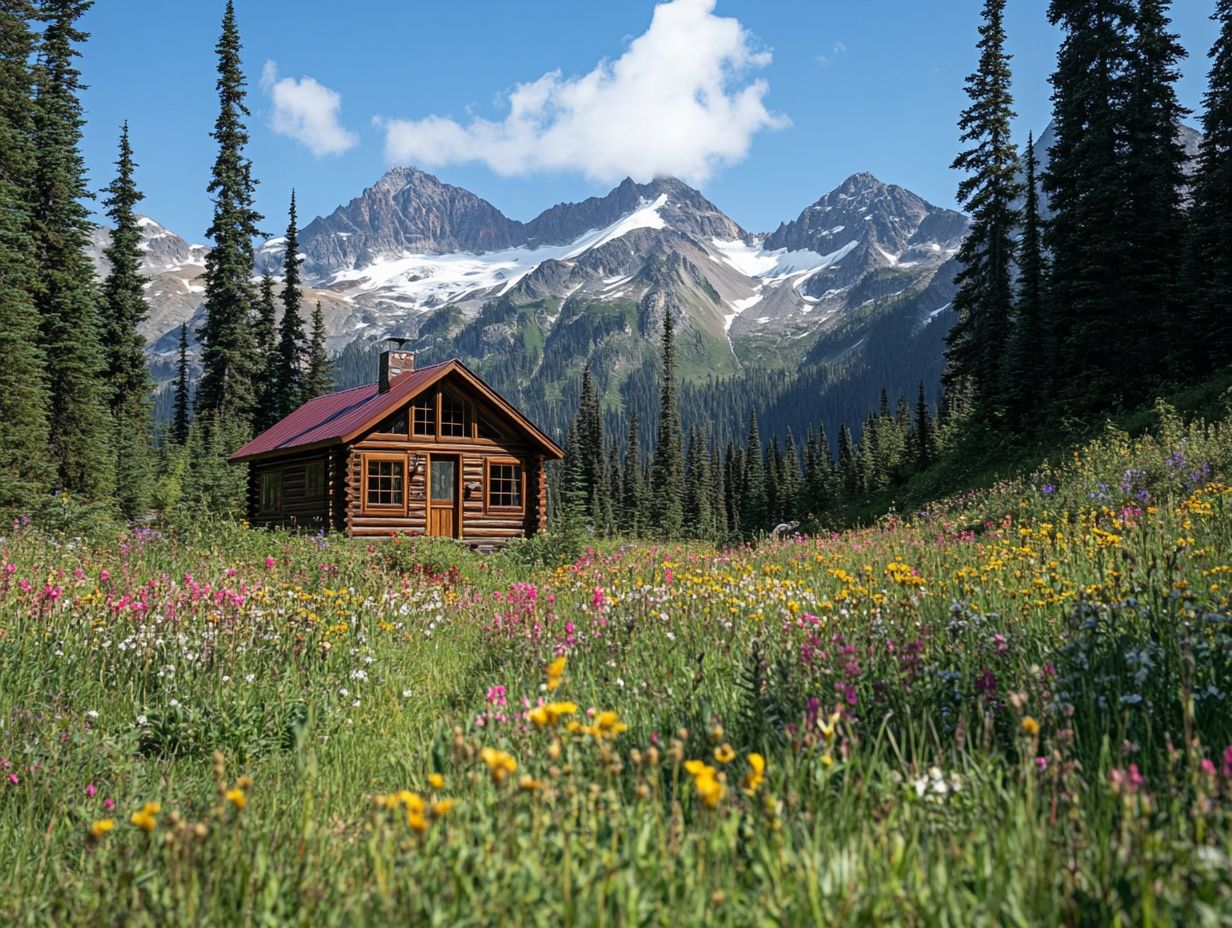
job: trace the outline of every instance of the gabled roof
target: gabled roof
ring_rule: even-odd
[[[235,462],[276,456],[288,452],[351,442],[378,425],[387,415],[451,373],[456,373],[478,390],[490,403],[507,416],[552,458],[563,458],[562,449],[457,358],[402,374],[395,378],[387,392],[381,393],[376,383],[323,395],[307,402],[233,453],[228,460]]]

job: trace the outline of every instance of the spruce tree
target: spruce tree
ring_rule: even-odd
[[[928,465],[932,459],[934,442],[931,417],[925,391],[924,382],[920,381],[918,390],[915,419],[913,431],[915,461],[918,469],[922,469]]]
[[[1190,320],[1177,334],[1184,337],[1176,351],[1177,366],[1201,375],[1232,360],[1232,228],[1228,204],[1232,202],[1232,0],[1219,0],[1213,17],[1220,25],[1219,36],[1210,51],[1211,64],[1202,120],[1203,136],[1199,152],[1199,168],[1193,186],[1187,280],[1192,301]]]
[[[1045,305],[1045,330],[1057,343],[1044,357],[1056,357],[1054,401],[1058,412],[1085,415],[1101,412],[1119,403],[1125,383],[1132,378],[1115,346],[1125,334],[1122,307],[1124,282],[1129,274],[1124,246],[1127,232],[1135,220],[1129,213],[1130,195],[1124,155],[1127,147],[1125,121],[1135,63],[1130,41],[1135,11],[1131,0],[1050,0],[1049,19],[1064,32],[1053,83],[1055,141],[1043,182],[1054,215],[1045,226],[1044,245],[1051,258]]]
[[[750,414],[742,484],[743,494],[741,514],[741,524],[747,537],[766,529],[768,520],[766,482],[764,457],[758,421],[755,410]]]
[[[1019,188],[1016,178],[1019,164],[1011,130],[1012,110],[1010,55],[1005,51],[1004,0],[985,0],[979,43],[980,58],[977,70],[966,79],[966,92],[971,102],[959,119],[962,141],[970,146],[956,157],[952,167],[966,174],[958,186],[957,200],[971,214],[971,227],[957,255],[962,268],[956,276],[958,291],[952,303],[958,317],[947,338],[947,385],[963,380],[971,385],[980,414],[995,417],[1003,404],[1003,370],[1013,308],[1012,271]]]
[[[312,325],[309,342],[306,373],[304,382],[305,400],[311,399],[329,392],[333,385],[332,365],[327,352],[323,314],[320,301],[316,301],[311,318]]]
[[[188,439],[191,422],[190,375],[188,356],[188,326],[185,321],[180,328],[176,377],[174,381],[174,409],[171,433],[172,439],[176,445],[184,446]]]
[[[1127,276],[1120,283],[1122,331],[1117,341],[1108,347],[1119,355],[1123,369],[1134,373],[1124,381],[1124,399],[1136,403],[1150,398],[1164,376],[1168,340],[1188,324],[1188,306],[1179,307],[1176,269],[1183,267],[1186,225],[1181,201],[1186,155],[1177,133],[1182,120],[1190,111],[1179,103],[1176,91],[1180,61],[1186,56],[1177,36],[1171,32],[1167,10],[1170,0],[1138,0],[1131,54],[1133,71],[1126,115],[1128,215],[1132,221],[1122,232]]]
[[[589,365],[583,367],[577,425],[577,435],[581,488],[588,502],[588,516],[597,521],[601,512],[596,511],[596,504],[600,505],[596,492],[604,482],[605,459],[605,444],[603,432],[602,410],[598,393]]]
[[[27,3],[11,2],[0,5],[0,359],[0,497],[0,509],[28,505],[51,484],[51,472],[48,439],[49,394],[46,378],[46,358],[40,338],[39,312],[30,294],[35,285],[36,254],[31,229],[31,199],[36,157],[33,142],[32,76],[29,64],[35,42],[27,22],[33,11]]]
[[[241,46],[232,0],[228,0],[217,45],[219,112],[212,134],[219,147],[207,189],[214,202],[213,220],[206,234],[215,243],[205,261],[205,322],[197,334],[202,347],[203,374],[196,398],[198,413],[212,413],[250,425],[255,397],[254,375],[255,362],[250,320],[254,298],[250,281],[254,262],[253,240],[259,233],[257,225],[262,218],[253,205],[255,186],[251,163],[243,152],[249,137],[243,121],[249,114],[240,57]]]
[[[656,526],[662,538],[671,539],[680,538],[683,520],[684,474],[683,441],[679,409],[673,321],[670,307],[664,307],[664,317],[661,352],[662,366],[662,379],[658,435],[653,462],[651,495]]]
[[[105,254],[111,267],[102,287],[101,324],[107,367],[107,391],[113,418],[117,500],[122,513],[131,518],[143,513],[148,505],[153,460],[150,438],[150,395],[152,387],[144,353],[145,341],[137,329],[149,314],[144,292],[145,281],[140,272],[140,231],[135,207],[143,198],[133,179],[134,164],[127,126],[125,122],[121,131],[116,177],[107,189],[104,205],[114,226]]]
[[[283,286],[281,296],[283,307],[277,354],[276,397],[278,419],[288,415],[302,404],[307,397],[305,380],[306,342],[301,308],[300,269],[301,260],[298,247],[295,194],[292,190],[289,209],[289,221],[285,237]]]
[[[1045,264],[1042,249],[1037,170],[1038,166],[1033,135],[1029,134],[1025,154],[1025,199],[1021,240],[1019,244],[1019,277],[1014,320],[1007,363],[1006,392],[1008,407],[1013,419],[1011,427],[1031,432],[1037,427],[1049,387],[1045,376],[1055,369],[1055,360],[1047,357],[1051,344],[1044,331],[1043,281]],[[921,399],[923,395],[923,382],[920,383]]]
[[[782,460],[782,469],[779,481],[779,506],[781,518],[785,520],[798,520],[803,514],[801,510],[802,491],[801,486],[801,467],[799,454],[792,432],[788,429]]]
[[[77,21],[92,6],[91,0],[44,0],[39,10],[45,25],[36,72],[34,203],[33,214],[38,273],[34,294],[40,315],[50,397],[50,444],[60,487],[93,499],[111,498],[115,488],[115,460],[111,445],[112,425],[103,385],[107,365],[99,342],[98,297],[93,268],[85,252],[92,223],[83,201],[89,197],[80,146],[83,115],[78,93],[83,89],[74,60],[79,54],[75,46],[89,37],[77,28]]]
[[[256,403],[254,415],[254,432],[265,431],[279,420],[277,380],[278,373],[277,352],[277,320],[273,278],[268,272],[263,275],[258,293],[254,348],[256,360]]]
[[[860,474],[857,456],[857,450],[850,427],[844,423],[840,428],[839,437],[838,462],[837,464],[844,501],[850,503],[858,498],[860,491]]]
[[[622,505],[623,519],[620,530],[631,537],[639,537],[648,523],[644,511],[644,489],[642,481],[642,464],[639,442],[637,413],[632,412],[630,418],[623,469]]]

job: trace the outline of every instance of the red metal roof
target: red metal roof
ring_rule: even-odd
[[[347,441],[370,424],[374,426],[390,411],[454,369],[476,382],[502,402],[507,412],[559,458],[562,454],[559,447],[505,401],[464,365],[455,359],[417,369],[398,376],[387,392],[381,394],[376,383],[323,395],[307,402],[233,453],[229,460],[236,462],[304,447],[324,445]]]

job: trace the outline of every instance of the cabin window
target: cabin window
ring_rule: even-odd
[[[443,391],[440,395],[440,436],[445,437],[469,437],[469,414],[467,404],[462,400],[457,398]]]
[[[404,461],[399,459],[381,458],[365,458],[365,479],[364,498],[366,507],[379,509],[402,508],[404,504]]]
[[[305,497],[310,498],[319,498],[324,496],[325,488],[325,473],[324,462],[317,461],[306,464],[305,469]]]
[[[282,491],[282,474],[278,472],[266,472],[261,475],[260,498],[260,513],[265,514],[275,514],[281,511]]]
[[[375,431],[379,433],[386,434],[406,435],[408,432],[408,417],[406,407],[392,414],[384,420],[376,427]]]
[[[411,408],[413,412],[413,434],[419,436],[435,436],[436,430],[435,394],[431,394],[415,401]]]
[[[487,496],[487,508],[492,509],[510,509],[521,510],[523,505],[523,471],[521,463],[505,462],[489,462],[488,467]]]

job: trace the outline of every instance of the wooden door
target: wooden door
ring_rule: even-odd
[[[460,459],[456,456],[432,454],[429,463],[428,533],[433,536],[460,537],[459,496],[458,486],[460,474]]]

